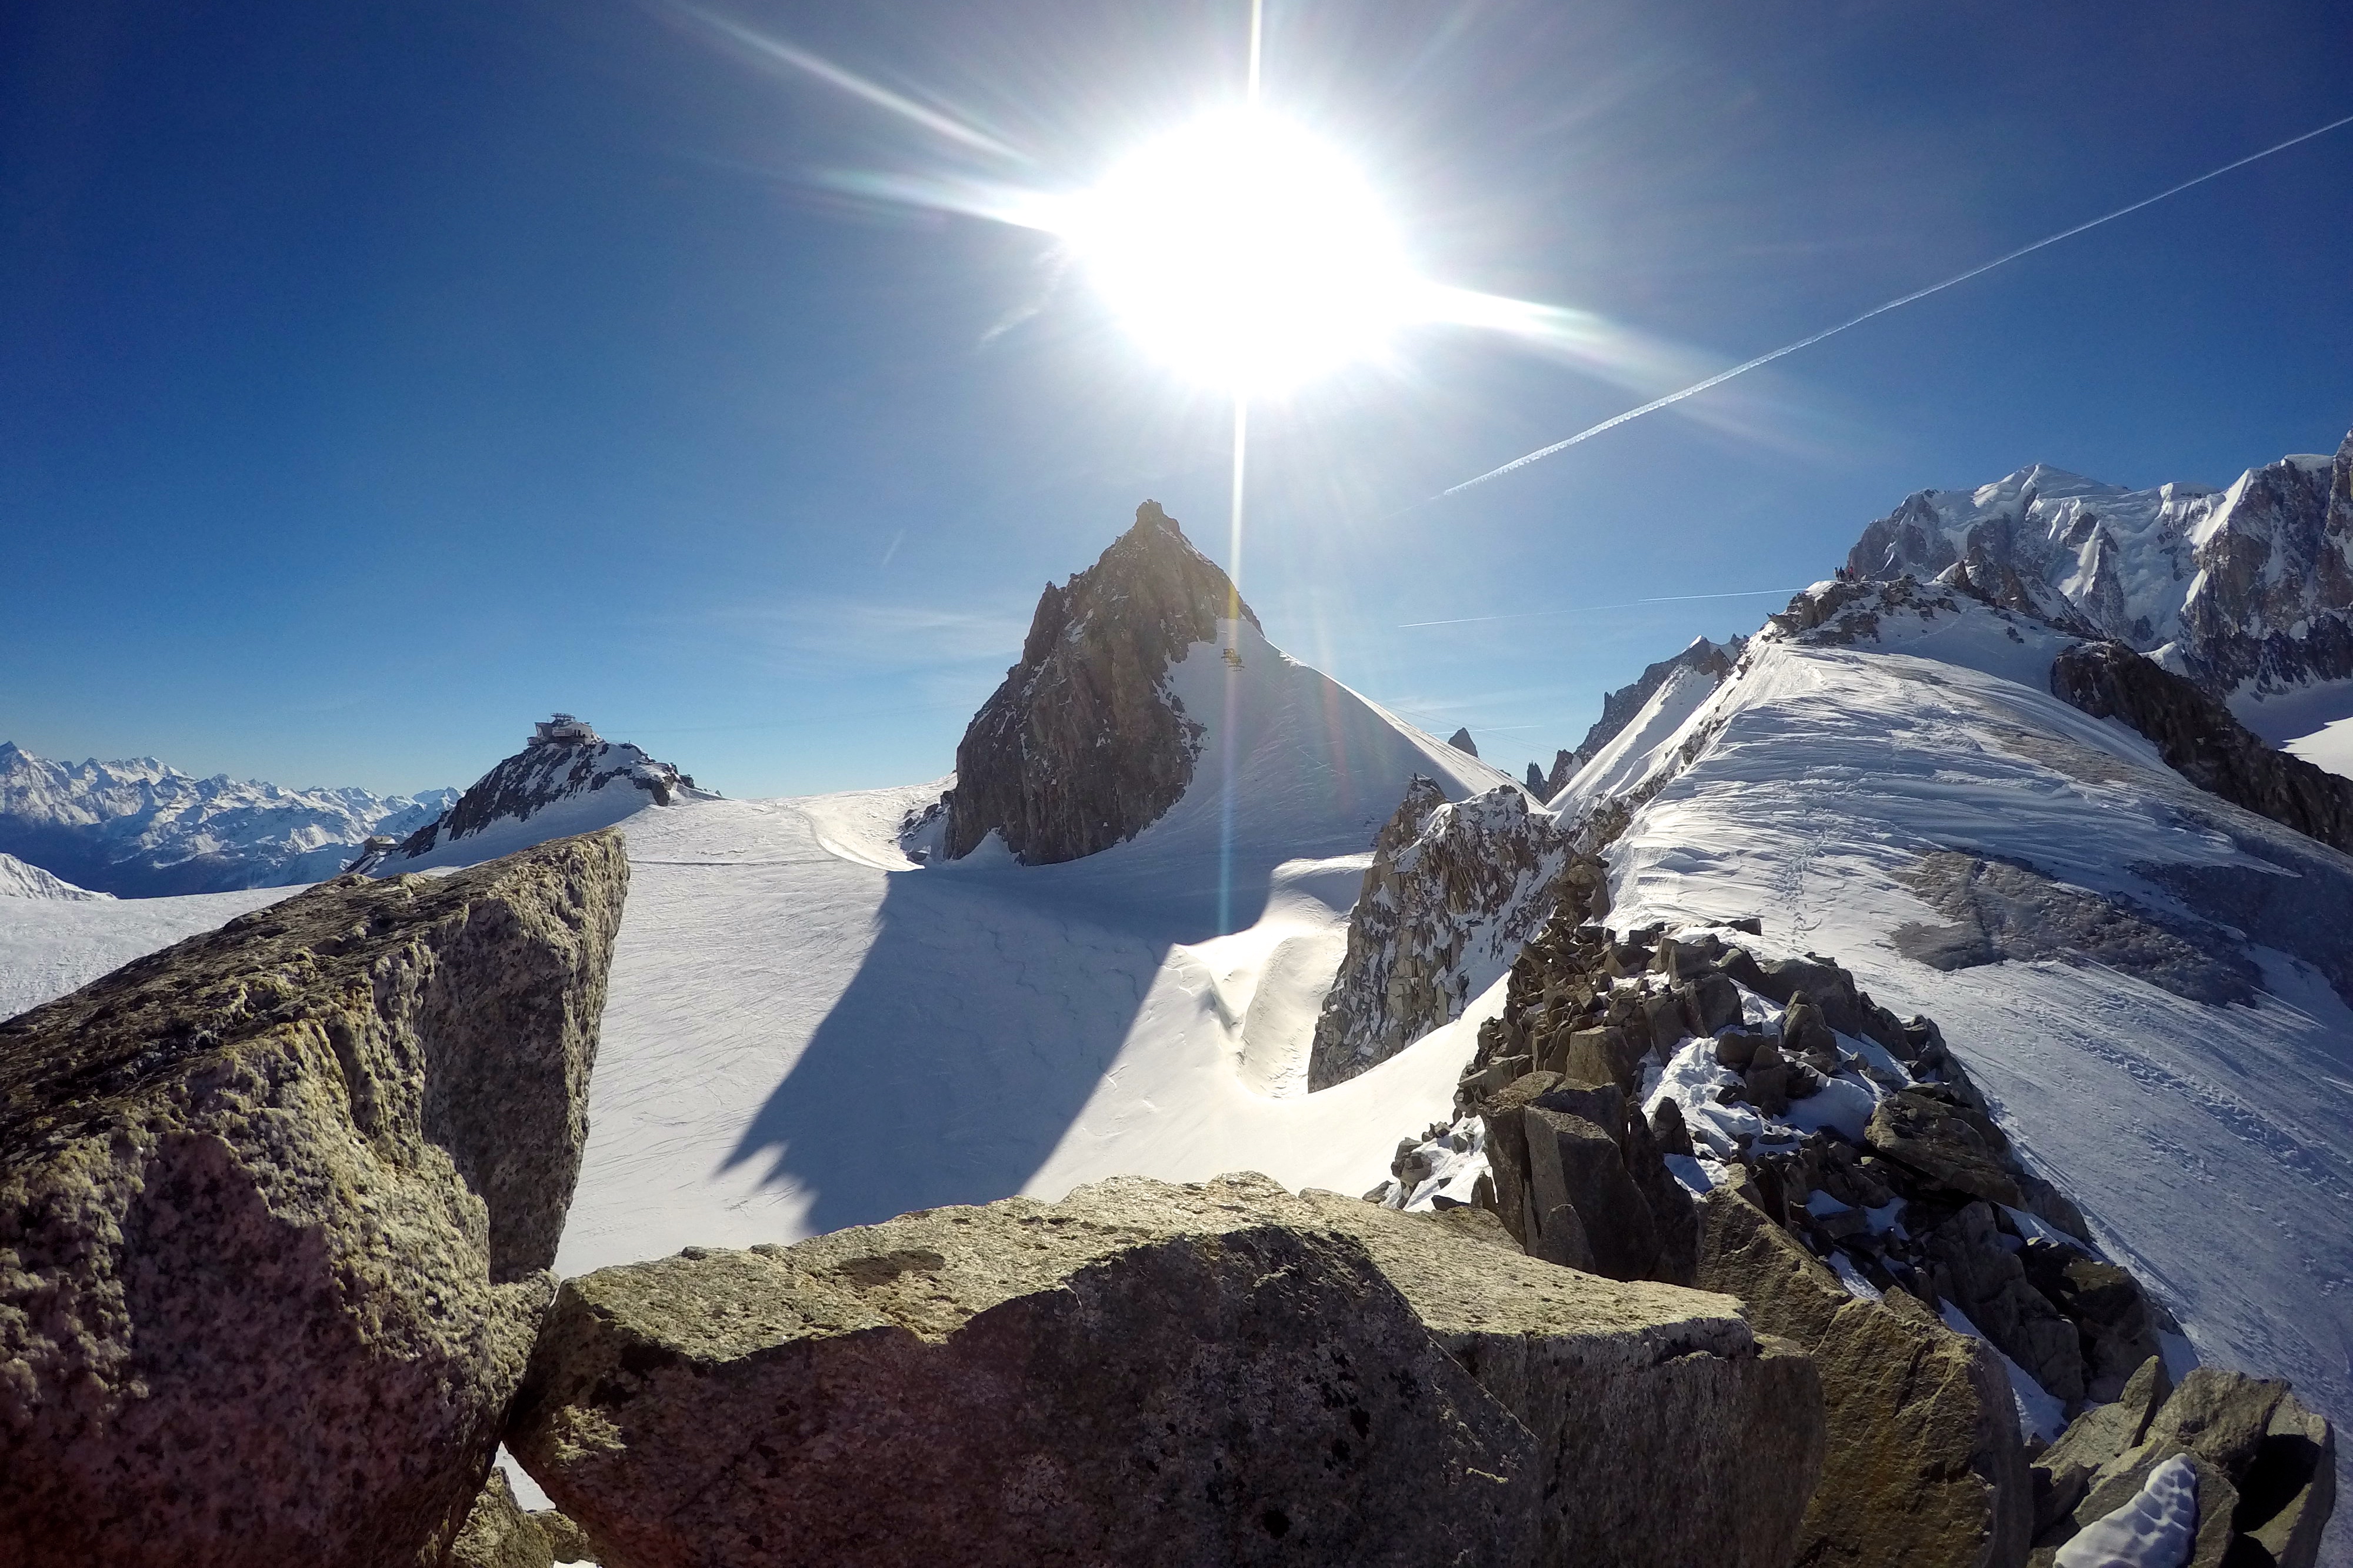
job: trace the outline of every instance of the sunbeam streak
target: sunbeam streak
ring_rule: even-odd
[[[1026,163],[1029,160],[1018,149],[965,122],[856,74],[807,50],[745,27],[724,17],[693,6],[680,5],[677,10],[755,59],[784,65],[961,145],[996,156]]]
[[[1623,413],[1443,490],[1430,500],[1453,496],[1544,459],[1632,420],[1680,402],[1894,310],[1967,281],[2025,256],[2143,209],[2207,182],[2353,122],[2353,116],[2347,116],[2239,159],[2102,216],[2037,240],[1947,279],[1892,300],[1838,324],[1756,357]]]

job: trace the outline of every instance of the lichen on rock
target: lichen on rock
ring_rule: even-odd
[[[586,1092],[628,870],[617,835],[562,840],[448,878],[338,879],[131,964],[82,990],[0,1025],[0,1558],[17,1567],[332,1563],[374,1568],[438,1561],[474,1503],[553,1284],[551,1265],[586,1139]]]

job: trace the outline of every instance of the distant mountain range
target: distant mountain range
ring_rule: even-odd
[[[453,788],[389,797],[359,788],[296,789],[220,775],[199,779],[152,758],[66,763],[43,759],[10,742],[0,742],[0,853],[13,856],[83,889],[126,897],[147,897],[304,884],[336,875],[372,835],[406,836],[433,820],[459,796]]]
[[[2245,722],[2276,744],[2301,725],[2304,705],[2281,701],[2316,686],[2353,678],[2353,435],[2333,455],[2293,455],[2247,471],[2224,490],[2179,482],[2135,491],[2037,464],[1973,490],[1921,490],[1865,529],[1846,563],[1860,577],[1933,576],[1957,564],[1998,603],[2090,635],[2121,641],[2229,702]]]

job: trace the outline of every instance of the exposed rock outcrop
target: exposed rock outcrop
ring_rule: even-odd
[[[1374,858],[1348,921],[1345,954],[1317,1020],[1309,1068],[1309,1088],[1318,1090],[1364,1072],[1453,1017],[1504,973],[1528,938],[1550,915],[1573,839],[1514,787],[1503,785],[1459,803],[1449,803],[1434,782],[1417,775],[1398,810],[1374,840]]]
[[[549,1542],[533,1520],[520,1508],[502,1471],[493,1468],[448,1554],[448,1568],[552,1568],[555,1559]]]
[[[1904,956],[1946,972],[2007,961],[2094,963],[2136,976],[2187,999],[2215,1005],[2253,1002],[2261,974],[2260,967],[2235,945],[2214,942],[2190,924],[2121,898],[2061,883],[2023,861],[1990,859],[1952,850],[1933,850],[1896,877],[1949,923],[1907,922],[1890,934]]]
[[[1016,858],[1029,865],[1068,861],[1125,841],[1160,817],[1184,794],[1198,754],[1203,730],[1166,687],[1166,673],[1195,645],[1218,641],[1219,619],[1258,620],[1221,570],[1196,550],[1156,502],[1146,501],[1137,509],[1135,524],[1090,568],[1042,593],[1019,660],[973,719],[956,750],[956,784],[946,798],[945,857],[959,859],[997,831]]]
[[[522,751],[502,761],[466,790],[448,809],[386,851],[373,847],[349,868],[375,875],[389,875],[415,866],[459,863],[470,843],[482,842],[487,854],[519,847],[515,832],[536,817],[554,823],[553,832],[576,832],[585,827],[608,826],[648,803],[665,806],[695,787],[693,778],[627,742],[607,742],[584,722],[558,713],[553,721],[541,722]],[[575,801],[597,808],[590,820],[545,816],[551,808]]]
[[[2033,1500],[2006,1375],[1988,1345],[1947,1330],[1926,1310],[1900,1293],[1878,1302],[1856,1298],[1795,1238],[1736,1193],[1718,1189],[1705,1198],[1699,1277],[1704,1288],[1737,1296],[1750,1321],[1810,1351],[1823,1378],[1829,1428],[1823,1479],[1809,1505],[1795,1561],[1883,1568],[2015,1568],[2026,1553]]]
[[[1479,753],[1474,742],[1467,727],[1459,727],[1447,742],[1455,749],[1473,757],[1477,757]]]
[[[564,840],[448,878],[340,879],[132,963],[80,991],[0,1025],[0,1559],[17,1565],[400,1565],[438,1560],[468,1517],[553,1286],[552,1262],[586,1136],[586,1092],[628,869],[617,835]]]
[[[1627,1563],[1785,1563],[1820,1438],[1810,1367],[1766,1350],[1720,1297],[1589,1279],[1529,1261],[1435,1224],[1324,1194],[1295,1199],[1258,1176],[1182,1187],[1124,1177],[1047,1205],[1022,1199],[921,1213],[784,1247],[689,1253],[568,1281],[541,1342],[510,1442],[533,1473],[616,1563],[1532,1563],[1600,1556]],[[1708,1484],[1657,1485],[1668,1470]]]
[[[2153,742],[2167,763],[2200,787],[2340,850],[2353,853],[2353,781],[2265,745],[2216,698],[2118,642],[2079,645],[2060,654],[2051,668],[2052,693],[2094,717],[2118,719]]]
[[[1812,1366],[1755,1331],[1724,1300],[1661,1284],[1620,1283],[1571,1274],[1496,1246],[1457,1222],[1478,1211],[1400,1215],[1333,1194],[1302,1194],[1322,1220],[1357,1238],[1439,1342],[1535,1436],[1545,1499],[1539,1563],[1786,1564],[1820,1467],[1825,1432],[1820,1383]]]

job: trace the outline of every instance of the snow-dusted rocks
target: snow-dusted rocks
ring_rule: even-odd
[[[2247,472],[2225,491],[2183,483],[2135,491],[2037,465],[1971,491],[1922,490],[1865,530],[1847,562],[1862,577],[1933,576],[1957,563],[1995,601],[2150,653],[2215,696],[2255,702],[2353,673],[2353,434],[2333,457],[2294,456]]]
[[[552,1289],[552,1262],[585,1139],[586,1086],[627,871],[616,835],[572,839],[448,879],[339,879],[135,963],[79,992],[0,1025],[0,1559],[15,1565],[399,1565],[435,1560],[468,1517]]]
[[[2168,1394],[2160,1368],[2151,1363],[2120,1403],[2087,1413],[2036,1463],[2040,1530],[2031,1561],[2037,1568],[2170,1561],[2193,1568],[2244,1563],[2313,1568],[2335,1499],[2333,1426],[2300,1403],[2283,1383],[2199,1368]],[[2171,1558],[2133,1555],[2123,1548],[2151,1542],[2159,1533],[2130,1517],[2135,1502],[2185,1472],[2195,1481],[2187,1488],[2193,1506],[2178,1510],[2192,1527],[2178,1532],[2192,1549]],[[2149,1523],[2159,1523],[2159,1510],[2143,1509]]]
[[[2353,781],[2266,745],[2204,689],[2116,642],[2098,642],[2070,647],[2053,658],[2051,679],[2052,694],[2096,718],[2116,718],[2151,741],[2168,764],[2200,787],[2343,851],[2353,852]]]
[[[1308,1076],[1308,1088],[1320,1090],[1375,1066],[1455,1016],[1506,971],[1523,945],[1550,915],[1572,840],[1516,786],[1504,785],[1452,804],[1434,781],[1417,775],[1397,812],[1375,838],[1373,859],[1349,918],[1345,954],[1318,1017]]]
[[[1234,635],[1220,636],[1220,622],[1259,624],[1223,572],[1194,548],[1156,501],[1138,506],[1134,525],[1086,570],[1042,593],[1018,663],[975,716],[956,751],[956,784],[947,797],[945,852],[949,859],[965,857],[994,831],[1019,862],[1035,865],[1074,860],[1129,839],[1164,815],[1187,790],[1202,742],[1202,716],[1188,714],[1167,685],[1167,674],[1195,645],[1220,643],[1230,658],[1241,658]]]
[[[339,872],[371,834],[406,834],[446,807],[456,791],[430,791],[415,797],[377,795],[360,789],[290,790],[263,783],[194,778],[152,758],[68,764],[47,761],[0,742],[0,848],[80,887],[125,897],[150,897],[290,885],[324,879]]]
[[[850,1562],[879,1567],[1050,1562],[1329,1565],[1561,1563],[1784,1564],[1820,1458],[1821,1394],[1805,1360],[1765,1348],[1723,1297],[1594,1279],[1526,1259],[1432,1222],[1324,1194],[1293,1197],[1260,1176],[1237,1176],[1187,1187],[1125,1178],[1082,1189],[1052,1207],[1023,1200],[918,1214],[785,1247],[688,1253],[569,1281],[542,1340],[512,1441],[521,1459],[611,1560],[648,1564]]]
[[[464,792],[447,810],[389,849],[373,846],[352,868],[377,877],[448,866],[470,865],[554,838],[610,826],[649,806],[668,806],[682,797],[707,798],[674,765],[652,758],[633,743],[604,742],[586,722],[559,713],[552,720],[537,723],[523,750],[500,763]]]
[[[2158,1310],[2178,1317],[2197,1353],[2224,1365],[2291,1377],[2312,1407],[2336,1416],[2353,1400],[2343,1349],[2353,1325],[2338,1280],[2353,1264],[2343,1213],[2353,1194],[2353,1136],[2343,1115],[2343,1064],[2353,1047],[2353,859],[2193,785],[2127,724],[2089,716],[2052,695],[2052,664],[2080,639],[1947,584],[1821,584],[1800,616],[1758,634],[1728,680],[1647,752],[1642,802],[1612,848],[1614,921],[1672,931],[1753,913],[1769,940],[1745,942],[1760,962],[1828,949],[1894,1011],[1932,1013],[1968,1061],[1993,1124],[2089,1216],[2095,1255],[2143,1281],[2158,1339],[2179,1359],[2186,1350]],[[1744,1129],[1735,1108],[1689,1090],[1723,1083],[1716,1063],[1688,1073],[1680,1056],[1663,1070],[1701,1152]],[[1824,1197],[1810,1227],[1876,1224],[1858,1194]],[[2038,1226],[1998,1208],[1995,1226],[2029,1263]],[[1883,1075],[1913,1068],[1859,1037],[1839,1041]],[[2034,1424],[2051,1436],[2059,1402],[2041,1390]],[[1868,1105],[1885,1096],[1866,1073],[1851,1081]],[[1792,1119],[1830,1100],[1828,1090],[1790,1103]]]

